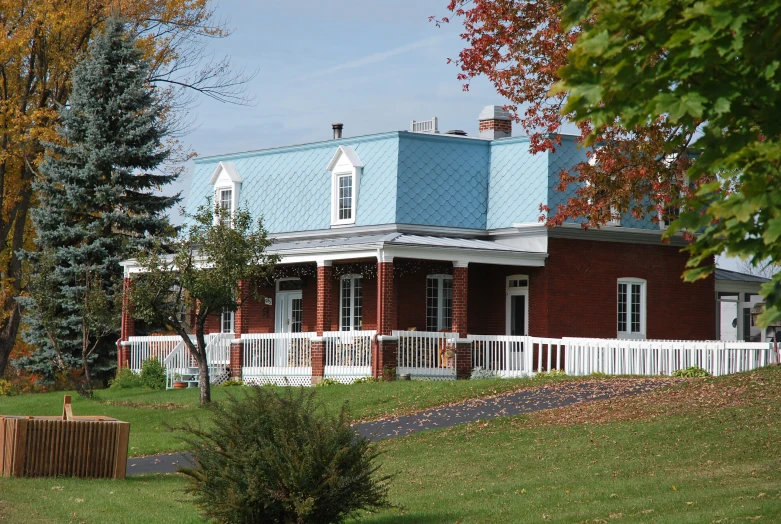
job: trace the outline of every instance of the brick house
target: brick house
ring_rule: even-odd
[[[555,337],[706,340],[716,336],[718,309],[715,278],[685,284],[681,278],[688,255],[680,252],[682,238],[662,245],[663,224],[626,215],[599,230],[584,230],[575,222],[550,230],[538,221],[541,203],[554,209],[569,196],[556,190],[560,169],[583,159],[586,153],[567,135],[554,153],[529,154],[527,137],[511,137],[511,117],[499,106],[488,106],[480,113],[478,137],[459,132],[438,133],[436,121],[414,122],[411,130],[341,139],[341,124],[335,125],[333,140],[196,159],[187,206],[190,213],[210,195],[227,209],[245,206],[256,216],[261,216],[274,241],[272,251],[282,256],[275,280],[263,289],[264,301],[248,301],[240,310],[213,317],[208,330],[236,337],[260,333],[323,333],[373,330],[390,342],[393,331],[452,332],[463,338],[468,334]],[[121,338],[147,334],[125,314]],[[376,375],[384,364],[379,356],[371,364]],[[124,264],[128,278],[135,268],[130,260]],[[120,363],[129,356],[120,350]]]

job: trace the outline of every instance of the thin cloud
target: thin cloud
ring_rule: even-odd
[[[341,71],[359,68],[381,62],[391,57],[405,53],[434,44],[442,38],[438,36],[432,37],[391,49],[387,51],[372,54],[360,59],[347,62],[318,71],[309,74],[298,78],[297,81],[306,80],[326,76]]]

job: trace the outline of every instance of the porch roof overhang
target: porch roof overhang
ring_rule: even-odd
[[[390,261],[397,257],[442,261],[451,261],[458,264],[480,263],[506,265],[540,267],[545,265],[547,252],[525,251],[493,241],[468,238],[439,237],[399,233],[386,234],[276,242],[267,251],[280,255],[282,264],[314,262],[321,264],[331,261],[365,258],[376,258],[381,262]]]
[[[474,263],[534,267],[544,267],[548,252],[541,251],[521,250],[516,247],[499,243],[494,241],[469,238],[437,237],[393,232],[393,233],[336,237],[328,237],[316,239],[275,241],[266,251],[270,254],[280,255],[280,264],[316,263],[324,266],[334,261],[372,258],[382,262],[388,262],[396,258],[407,258],[437,261],[449,261],[461,266]],[[134,258],[120,263],[124,270],[125,276],[143,271]]]

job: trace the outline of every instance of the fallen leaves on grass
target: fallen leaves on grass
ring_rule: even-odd
[[[535,427],[553,425],[603,424],[611,422],[650,419],[661,416],[685,414],[692,414],[702,418],[708,418],[719,414],[723,408],[753,405],[763,406],[768,410],[776,409],[781,401],[781,368],[773,367],[750,373],[744,373],[723,377],[700,379],[615,379],[594,384],[595,392],[613,392],[612,398],[595,402],[580,403],[558,409],[539,412],[532,418],[518,419],[512,422],[520,427]],[[660,386],[674,386],[662,390]],[[639,393],[627,398],[632,392]]]

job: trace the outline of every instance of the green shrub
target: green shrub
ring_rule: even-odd
[[[609,378],[612,376],[606,373],[597,371],[598,372],[593,372],[587,376],[591,378]]]
[[[566,371],[557,369],[553,369],[546,372],[540,372],[536,374],[534,378],[559,377],[567,376]]]
[[[165,389],[166,385],[166,370],[155,356],[153,358],[143,361],[141,373],[140,377],[143,385],[152,389]]]
[[[118,371],[114,379],[111,380],[109,387],[122,389],[131,388],[139,388],[144,386],[141,376],[128,368],[123,368]]]
[[[680,369],[675,371],[672,376],[677,377],[691,378],[706,377],[710,376],[710,373],[706,370],[697,366],[692,366],[685,369]]]
[[[228,387],[245,386],[245,385],[241,379],[230,379],[232,380],[227,380],[221,384],[220,383],[220,387]]]
[[[5,396],[11,396],[13,393],[13,388],[11,382],[7,380],[0,379],[0,397]]]
[[[352,384],[356,384],[373,383],[379,382],[379,379],[375,377],[368,376],[366,377],[362,377],[355,379],[352,383]]]
[[[190,425],[183,427],[186,442],[192,447],[195,467],[181,470],[190,479],[188,489],[205,518],[224,523],[335,523],[359,515],[362,510],[371,511],[390,506],[387,500],[389,477],[379,475],[377,460],[379,453],[374,445],[354,432],[349,423],[345,405],[337,416],[326,413],[322,404],[315,402],[314,392],[288,389],[282,394],[267,388],[253,387],[241,400],[229,394],[227,401],[209,405],[214,421],[207,428]]]
[[[342,385],[342,383],[336,380],[328,378],[323,378],[321,381],[316,384],[316,387],[323,387],[337,385]]]
[[[470,378],[472,380],[484,379],[489,378],[495,378],[496,374],[494,370],[485,369],[479,366],[473,369],[471,373]]]

